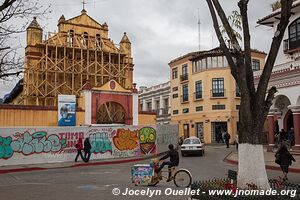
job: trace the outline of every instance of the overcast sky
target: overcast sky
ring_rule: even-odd
[[[168,62],[173,59],[189,52],[198,50],[198,29],[197,20],[199,7],[201,24],[201,50],[206,50],[218,46],[219,44],[212,30],[212,23],[208,8],[205,0],[86,0],[87,4],[85,6],[88,13],[94,19],[102,24],[106,21],[109,27],[109,37],[118,44],[124,32],[126,32],[132,44],[133,57],[135,66],[134,69],[134,81],[138,86],[149,86],[168,81],[169,75],[169,69]],[[261,18],[271,13],[271,9],[270,4],[275,0],[250,0],[249,14],[252,42],[252,47],[267,52],[269,48],[273,32],[269,27],[257,26],[256,21]],[[44,29],[44,33],[57,31],[57,23],[59,18],[63,13],[66,19],[79,15],[82,9],[82,0],[39,0],[39,2],[45,5],[51,3],[52,12],[48,14],[47,19],[38,19],[39,23]],[[219,0],[228,13],[238,9],[237,4],[238,0]],[[9,82],[0,83],[0,97],[10,92],[17,80]],[[25,43],[26,33],[22,33],[19,37],[12,45],[25,47]]]

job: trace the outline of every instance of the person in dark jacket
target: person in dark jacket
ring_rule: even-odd
[[[156,171],[156,173],[158,173],[162,170],[165,165],[168,165],[168,168],[169,172],[167,182],[171,181],[171,168],[177,166],[178,166],[179,162],[179,155],[177,151],[176,149],[175,151],[173,144],[171,144],[168,146],[169,150],[167,154],[168,155],[166,155],[159,159],[159,161],[164,160],[170,157],[170,161],[164,161],[161,165]]]
[[[75,146],[77,150],[77,154],[75,160],[76,163],[79,156],[80,155],[83,161],[85,161],[83,155],[82,154],[83,146],[82,142],[82,138],[79,138]]]
[[[282,145],[276,153],[275,155],[276,159],[276,163],[279,164],[284,175],[284,180],[288,180],[287,176],[288,172],[289,166],[292,165],[292,161],[296,161],[292,155],[289,152],[286,146],[284,145]]]
[[[86,138],[84,141],[84,153],[85,151],[84,156],[85,162],[89,162],[89,161],[91,154],[91,150],[90,152],[91,148],[91,145],[89,139],[90,138]]]
[[[227,148],[229,148],[229,141],[231,137],[229,133],[228,134],[227,130],[224,136],[224,137],[226,144]]]

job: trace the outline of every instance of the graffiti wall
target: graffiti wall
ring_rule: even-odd
[[[173,142],[172,138],[178,138],[178,128],[175,132],[176,127],[170,133],[171,126],[165,129],[161,127],[151,126],[144,127],[142,126],[132,126],[106,127],[100,126],[102,127],[61,127],[53,128],[49,127],[31,128],[0,128],[0,166],[22,164],[47,163],[71,161],[74,161],[77,151],[75,146],[79,138],[83,139],[89,138],[91,145],[91,159],[101,159],[114,158],[131,157],[156,154],[165,151],[169,142]]]

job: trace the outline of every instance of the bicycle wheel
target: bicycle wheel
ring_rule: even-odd
[[[189,171],[184,169],[181,169],[177,171],[174,175],[173,181],[174,183],[177,187],[188,187],[190,186],[192,182],[192,178],[190,173]]]

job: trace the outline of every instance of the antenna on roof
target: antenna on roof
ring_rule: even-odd
[[[200,18],[199,7],[198,9],[198,47],[200,52],[201,48],[201,30],[200,32],[201,29],[201,25]]]

